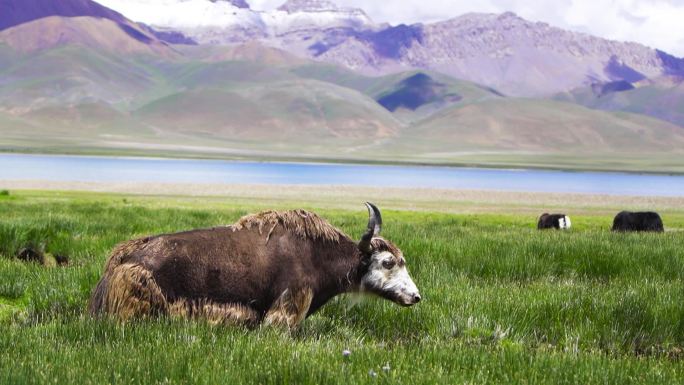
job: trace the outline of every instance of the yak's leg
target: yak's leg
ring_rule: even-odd
[[[186,318],[203,319],[213,325],[241,325],[252,326],[257,324],[260,315],[254,310],[243,305],[237,304],[223,304],[212,302],[208,300],[192,301],[181,300],[173,303],[169,308],[169,315]]]
[[[137,264],[123,264],[115,268],[109,278],[104,298],[104,313],[113,315],[124,321],[132,318],[152,316],[164,311],[166,307],[166,300],[150,271]]]
[[[264,322],[267,325],[283,326],[291,329],[297,327],[305,318],[309,310],[313,297],[313,292],[310,288],[293,290],[287,289],[270,308],[265,317]]]

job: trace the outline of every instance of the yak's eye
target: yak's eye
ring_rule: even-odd
[[[385,269],[390,270],[395,266],[395,262],[392,260],[387,260],[382,262],[382,265]]]

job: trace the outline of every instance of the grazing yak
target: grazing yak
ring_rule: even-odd
[[[538,230],[551,229],[570,229],[572,225],[570,219],[567,215],[563,214],[553,214],[543,213],[539,219],[538,224]]]
[[[664,227],[663,222],[659,214],[654,212],[633,212],[623,211],[616,216],[613,222],[612,231],[619,232],[664,232]]]
[[[314,213],[301,210],[282,212],[268,211],[242,218],[235,225],[144,238],[121,244],[113,252],[107,261],[104,274],[91,296],[89,310],[92,315],[111,315],[123,320],[160,315],[207,319],[211,323],[241,324],[251,326],[262,324],[282,325],[292,329],[338,294],[352,292],[370,292],[404,306],[414,305],[422,299],[409,274],[403,254],[393,243],[379,236],[382,223],[381,214],[377,206],[367,203],[369,214],[368,229],[358,243]]]

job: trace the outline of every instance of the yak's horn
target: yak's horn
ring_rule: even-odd
[[[371,203],[367,202],[366,205],[368,209],[369,215],[369,220],[367,229],[366,233],[362,237],[359,243],[359,248],[363,253],[368,254],[372,251],[371,243],[372,239],[380,233],[382,225],[382,219],[380,211],[376,206]]]

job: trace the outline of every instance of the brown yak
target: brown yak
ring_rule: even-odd
[[[352,292],[370,292],[407,307],[420,301],[421,297],[406,268],[403,254],[394,244],[378,236],[382,225],[381,213],[374,204],[367,203],[369,214],[368,230],[358,243],[314,213],[301,210],[282,212],[268,211],[242,218],[234,225],[138,239],[119,245],[108,259],[104,274],[93,293],[88,307],[92,315],[107,314],[124,320],[165,314],[191,318],[204,318],[213,323],[256,325],[263,323],[294,327],[338,294]]]

